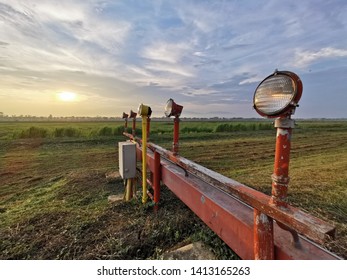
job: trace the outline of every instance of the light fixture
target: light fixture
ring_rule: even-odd
[[[124,112],[123,113],[122,118],[125,119],[126,119],[130,116]]]
[[[273,74],[264,79],[258,86],[255,91],[253,100],[254,108],[259,114],[263,116],[272,118],[282,116],[287,116],[292,114],[297,106],[302,94],[303,87],[302,83],[300,79],[295,73],[287,71],[278,71],[276,70]]]
[[[173,116],[178,117],[180,116],[183,109],[183,106],[176,104],[173,99],[170,98],[167,102],[165,108],[165,112],[164,112],[166,117],[170,117]]]
[[[131,110],[129,116],[129,118],[136,118],[137,114],[137,113]]]
[[[148,116],[146,117],[150,117],[152,113],[151,107],[148,106],[141,103],[138,108],[138,114],[143,117]]]

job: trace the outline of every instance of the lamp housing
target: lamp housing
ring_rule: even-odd
[[[123,111],[122,118],[124,119],[126,119],[130,116],[124,112]]]
[[[183,106],[179,105],[178,104],[174,102],[174,100],[170,98],[167,102],[165,106],[165,112],[164,112],[166,117],[170,117],[172,116],[179,117],[181,115],[183,108]]]
[[[260,115],[265,117],[272,118],[291,115],[294,111],[297,106],[302,94],[303,86],[301,80],[295,73],[288,71],[277,71],[277,69],[274,73],[264,79],[258,86],[255,91],[253,99],[254,108]]]
[[[148,106],[141,103],[138,108],[138,114],[143,117],[150,117],[152,113],[151,107]]]
[[[129,118],[136,118],[137,114],[137,113],[131,110],[129,116]]]

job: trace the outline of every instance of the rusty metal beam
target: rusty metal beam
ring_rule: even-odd
[[[261,238],[268,238],[272,233],[264,231],[263,224],[258,228],[259,234],[257,238],[254,229],[254,213],[255,209],[260,213],[267,216],[296,230],[309,238],[322,242],[334,232],[334,227],[294,207],[282,208],[269,204],[270,197],[235,181],[203,167],[182,157],[176,156],[172,153],[152,143],[148,143],[147,157],[148,167],[153,173],[158,164],[154,160],[154,151],[162,155],[160,163],[161,181],[198,216],[234,251],[243,259],[253,259],[257,258],[255,249]],[[268,258],[281,259],[337,259],[340,258],[299,234],[299,246],[290,242],[292,234],[280,228],[275,221],[273,225],[273,250],[271,250],[271,242],[261,249]],[[141,160],[141,142],[138,138],[130,137],[138,142],[137,151],[138,160]]]
[[[265,194],[244,185],[238,182],[206,168],[182,157],[175,155],[171,152],[166,150],[159,146],[152,143],[148,143],[150,149],[158,152],[188,171],[194,174],[210,184],[221,189],[226,192],[238,198],[245,203],[260,211],[279,222],[290,227],[299,233],[321,244],[334,237],[335,233],[335,227],[328,223],[292,206],[282,207],[269,203],[271,198]]]
[[[254,248],[254,230],[253,209],[232,196],[217,188],[205,182],[192,174],[187,177],[185,172],[180,167],[176,166],[169,162],[162,161],[161,170],[163,183],[215,232],[231,249],[243,259],[255,259]],[[274,226],[274,259],[337,259],[338,257],[332,254],[321,247],[301,237],[300,240],[301,247],[296,247],[290,241],[292,236],[287,231],[283,230],[276,224]],[[152,156],[148,154],[150,165],[154,166]]]

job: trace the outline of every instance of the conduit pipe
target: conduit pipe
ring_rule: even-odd
[[[138,113],[142,118],[142,193],[143,191],[142,199],[142,203],[144,204],[146,203],[148,199],[147,188],[147,124],[148,119],[151,115],[152,111],[150,107],[143,104],[140,104],[138,109]]]

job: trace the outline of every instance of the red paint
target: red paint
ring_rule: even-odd
[[[135,136],[136,134],[136,118],[133,118],[132,125],[132,135]]]
[[[257,260],[274,260],[274,243],[273,224],[273,220],[269,217],[258,210],[254,208],[254,258]]]
[[[285,206],[287,205],[284,200],[287,196],[288,187],[289,179],[288,172],[289,174],[289,165],[291,144],[292,128],[284,127],[277,127],[276,146],[274,166],[274,172],[272,176],[272,192],[271,203],[280,206]]]
[[[154,158],[153,183],[154,195],[155,209],[157,212],[160,196],[160,181],[161,175],[160,160],[160,155],[158,152],[154,152]]]
[[[174,127],[173,144],[172,150],[175,156],[176,154],[177,156],[179,149],[179,124],[180,120],[178,116],[177,115],[174,119]]]

